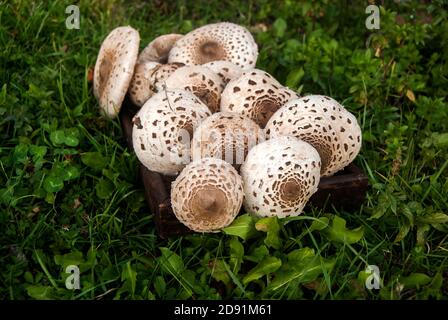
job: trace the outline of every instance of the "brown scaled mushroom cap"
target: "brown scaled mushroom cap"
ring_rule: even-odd
[[[132,141],[134,150],[141,163],[146,166],[149,170],[168,175],[176,175],[191,159],[190,154],[190,143],[193,129],[198,126],[202,120],[211,115],[209,109],[196,97],[192,93],[182,90],[168,90],[157,93],[146,102],[133,119]]]
[[[165,81],[174,71],[183,65],[175,63],[171,64],[161,64],[157,62],[147,61],[145,62],[137,63],[134,75],[130,84],[129,91],[129,96],[134,104],[140,107],[153,95],[163,89]]]
[[[222,60],[217,60],[219,61],[214,61],[203,64],[203,66],[208,68],[214,72],[219,76],[220,76],[223,81],[223,85],[224,84],[222,89],[224,90],[225,86],[226,85],[232,80],[241,76],[244,71],[242,69],[231,62]]]
[[[297,94],[288,88],[283,86],[267,72],[256,69],[244,72],[239,78],[234,79],[228,83],[221,96],[221,110],[224,111],[239,113],[252,119],[263,129],[267,122],[276,111],[287,102],[292,99],[298,98]]]
[[[322,96],[307,96],[299,99],[295,99],[290,101],[274,114],[266,126],[266,134],[270,137],[274,137],[288,135],[301,139],[309,143],[315,147],[319,153],[322,161],[322,167],[321,172],[322,176],[330,176],[342,169],[352,161],[356,156],[361,146],[361,129],[357,123],[356,118],[341,106],[334,100],[330,98]]]
[[[343,157],[340,162],[340,169],[343,168],[354,160],[360,151],[362,143],[362,133],[356,117],[334,99],[330,97],[321,95],[308,95],[297,100],[297,107],[303,110],[315,110],[318,112],[323,113],[326,117],[333,125],[338,133],[341,142],[341,146],[343,149]]]
[[[191,92],[197,96],[203,103],[207,105],[212,113],[219,111],[222,88],[223,83],[220,77],[208,68],[201,66],[184,66],[174,71],[165,81],[166,89],[183,89]]]
[[[310,197],[316,192],[320,179],[320,158],[318,152],[309,144],[296,138],[285,136],[263,142],[250,150],[244,163],[241,167],[241,175],[243,179],[245,197],[244,204],[246,211],[261,216],[276,216],[280,218],[299,215]]]
[[[119,27],[110,32],[102,44],[98,55],[94,70],[93,87],[94,95],[98,100],[102,113],[111,118],[116,117],[119,112],[133,75],[139,48],[140,37],[138,31],[128,26],[123,27]]]
[[[209,117],[202,122],[198,128],[194,131],[192,143],[192,158],[194,159],[209,157],[222,159],[238,168],[244,161],[248,152],[252,147],[265,140],[264,135],[264,131],[252,120],[239,114],[227,112],[218,112]]]
[[[200,65],[211,61],[224,60],[231,62],[243,69],[247,69],[255,67],[258,54],[258,48],[251,33],[244,27],[232,23],[224,22],[206,25],[190,32],[176,42],[170,52],[168,62],[179,62],[188,65]]]
[[[152,41],[143,49],[138,58],[138,62],[141,63],[147,61],[151,61],[161,63],[167,63],[169,53],[171,49],[176,42],[178,40],[184,36],[180,34],[168,34],[166,35],[162,35],[156,38]]]
[[[232,223],[239,211],[243,201],[243,187],[242,180],[235,169],[229,164],[223,160],[211,158],[204,158],[188,164],[172,184],[171,193],[171,202],[174,213],[179,220],[190,229],[197,232],[216,232]]]
[[[153,95],[156,94],[152,87],[152,84],[150,78],[156,67],[160,66],[159,62],[147,61],[142,63],[137,63],[135,67],[135,71],[129,86],[129,96],[132,102],[136,105],[140,107]]]

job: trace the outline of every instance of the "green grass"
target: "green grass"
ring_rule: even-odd
[[[213,1],[156,2],[118,1],[79,1],[82,22],[78,31],[65,29],[65,8],[71,1],[0,1],[0,266],[0,299],[177,299],[265,298],[298,299],[419,299],[448,297],[448,84],[448,4],[444,1],[434,1],[429,5],[414,1],[399,3],[388,1],[381,11],[381,30],[369,31],[364,27],[366,5],[360,1],[340,1],[338,6],[329,1]],[[157,237],[152,216],[144,201],[142,188],[137,179],[136,158],[126,147],[118,120],[110,121],[101,118],[87,75],[94,64],[102,40],[115,27],[129,24],[138,29],[142,39],[141,48],[157,35],[173,32],[185,33],[200,25],[218,21],[231,21],[249,27],[260,46],[259,66],[298,92],[332,95],[357,116],[363,130],[363,147],[356,161],[368,175],[371,187],[364,205],[358,212],[339,211],[329,206],[325,210],[309,209],[298,219],[284,220],[269,219],[257,220],[245,215],[237,220],[239,228],[228,229],[226,233],[186,236],[165,241]],[[71,264],[79,265],[81,273],[81,289],[72,291],[65,289],[65,267]],[[367,265],[378,265],[383,285],[381,290],[367,290],[364,284]]]

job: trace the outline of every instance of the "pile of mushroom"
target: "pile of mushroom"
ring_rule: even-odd
[[[216,232],[232,223],[244,205],[245,211],[258,216],[276,216],[280,218],[299,215],[311,197],[317,190],[321,177],[330,176],[343,169],[355,159],[361,148],[361,130],[356,117],[335,100],[324,95],[309,95],[302,97],[276,80],[271,74],[255,68],[258,55],[258,48],[251,33],[244,27],[229,22],[223,22],[203,26],[184,35],[176,34],[161,35],[153,40],[139,54],[140,38],[138,31],[129,26],[116,28],[105,39],[100,49],[94,71],[94,92],[103,115],[113,118],[118,115],[126,95],[138,111],[133,119],[133,148],[139,161],[151,171],[176,177],[171,186],[172,209],[178,220],[192,230],[199,232]]]

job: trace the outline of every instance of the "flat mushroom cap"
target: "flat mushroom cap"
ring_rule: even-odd
[[[225,88],[221,96],[221,110],[226,111],[239,113],[250,118],[256,122],[260,127],[264,128],[267,122],[276,111],[288,101],[299,97],[297,94],[288,88],[283,86],[274,78],[266,72],[258,69],[255,69],[244,72],[241,76],[230,81]]]
[[[149,61],[137,63],[135,70],[129,89],[129,96],[134,104],[140,107],[154,94],[162,90],[166,79],[178,68],[184,65],[175,63],[173,64],[161,64],[157,62]]]
[[[232,23],[224,22],[206,25],[190,32],[176,42],[170,52],[168,62],[180,62],[189,65],[200,65],[211,61],[224,60],[231,62],[243,69],[247,69],[255,67],[258,54],[258,48],[252,35],[246,28]]]
[[[102,44],[97,59],[94,70],[93,86],[94,95],[98,100],[102,113],[111,118],[116,117],[118,114],[132,78],[138,54],[140,38],[138,31],[128,26],[119,27],[110,32]]]
[[[261,216],[276,216],[280,218],[299,215],[309,199],[317,190],[320,179],[320,158],[318,152],[310,144],[293,137],[285,136],[263,142],[252,148],[249,152],[246,160],[241,167],[241,174],[243,181],[245,197],[244,204],[246,211]]]
[[[211,115],[209,110],[199,99],[189,92],[182,90],[168,90],[157,93],[146,102],[133,119],[133,128],[132,135],[133,147],[136,154],[141,163],[146,166],[149,170],[168,175],[175,175],[182,170],[183,167],[190,162],[190,144],[193,128],[197,127],[203,119]]]
[[[223,88],[232,80],[241,76],[243,72],[243,70],[242,69],[231,62],[223,60],[217,60],[219,61],[214,61],[203,64],[203,66],[208,68],[214,72],[219,76],[220,76],[223,81],[224,85]]]
[[[354,116],[347,111],[333,99],[322,96],[308,96],[297,99],[291,100],[275,113],[269,121],[266,127],[266,135],[270,137],[289,135],[299,138],[313,145],[319,153],[322,161],[322,168],[321,172],[322,176],[330,176],[339,171],[349,164],[355,158],[359,151],[361,146],[361,130]]]
[[[206,104],[213,113],[219,111],[222,88],[222,81],[220,77],[208,68],[201,66],[184,66],[174,71],[165,81],[166,88],[171,89],[183,89],[191,92],[197,96],[202,102]]]
[[[184,36],[180,34],[168,34],[166,35],[162,35],[156,38],[147,45],[142,51],[138,57],[138,61],[139,63],[147,61],[152,61],[162,63],[167,63],[169,53],[176,41]]]
[[[242,180],[235,169],[229,164],[223,160],[211,158],[204,158],[188,164],[172,184],[171,193],[171,202],[174,213],[179,220],[190,229],[197,232],[217,232],[231,223],[237,215],[241,207],[243,200],[243,185]]]
[[[259,143],[265,140],[264,135],[264,131],[252,120],[239,114],[227,112],[218,112],[209,117],[202,122],[198,128],[194,131],[192,143],[192,159],[197,159],[209,157],[222,159],[238,168],[244,161],[249,150]]]
[[[362,134],[361,129],[355,116],[351,113],[343,106],[334,99],[330,97],[322,95],[308,95],[297,100],[297,107],[306,110],[316,110],[324,114],[333,125],[338,132],[341,140],[341,144],[344,151],[343,159],[341,161],[341,169],[353,161],[359,153],[362,143]]]

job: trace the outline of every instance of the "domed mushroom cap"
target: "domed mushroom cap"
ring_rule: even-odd
[[[138,62],[141,63],[147,61],[152,61],[162,63],[167,63],[169,53],[176,41],[184,36],[180,34],[168,34],[166,35],[162,35],[156,38],[147,45],[142,51],[138,57]]]
[[[343,154],[339,137],[335,129],[329,121],[321,113],[303,112],[288,103],[283,107],[271,118],[266,127],[266,134],[268,138],[275,138],[281,136],[292,136],[309,143],[317,150],[320,156],[322,164],[321,171],[322,176],[327,176],[331,175],[340,169],[338,164],[343,159]]]
[[[208,108],[199,99],[189,92],[181,90],[170,90],[157,93],[146,102],[133,119],[133,126],[132,137],[134,150],[140,162],[150,170],[162,173],[168,175],[176,175],[186,164],[190,162],[190,144],[193,128],[199,126],[200,122],[211,114]]]
[[[130,83],[129,89],[129,95],[133,103],[138,106],[142,106],[155,92],[151,87],[151,80],[150,82],[151,75],[154,71],[160,64],[157,62],[149,61],[144,62],[136,64],[134,74]]]
[[[157,62],[147,61],[146,62],[138,63],[135,68],[135,72],[129,87],[129,95],[133,103],[138,106],[142,106],[152,95],[162,90],[165,81],[175,70],[183,65],[175,63],[176,64],[161,64]]]
[[[298,99],[292,100],[286,104],[272,116],[266,127],[266,134],[270,137],[289,135],[299,138],[313,145],[319,153],[322,161],[322,168],[321,172],[322,176],[330,176],[342,169],[352,161],[356,156],[361,146],[361,131],[355,117],[334,101],[326,99],[322,96],[308,96]]]
[[[282,218],[288,216],[295,216],[300,214],[310,197],[316,192],[320,179],[320,158],[318,152],[309,144],[296,138],[285,136],[263,142],[253,148],[249,152],[246,160],[241,167],[241,174],[243,181],[245,197],[244,206],[246,210],[259,216],[276,216]]]
[[[238,168],[244,161],[249,150],[260,142],[264,140],[264,131],[252,120],[239,114],[227,112],[218,112],[209,117],[202,122],[198,128],[194,131],[192,143],[192,156],[194,160],[207,157],[218,158],[224,160]]]
[[[95,64],[93,82],[93,89],[95,97],[98,99],[102,113],[111,118],[117,116],[120,110],[131,80],[136,62],[139,48],[140,37],[138,31],[128,26],[119,27],[111,31],[102,44]]]
[[[208,68],[222,78],[224,84],[223,88],[232,80],[241,76],[243,72],[243,70],[242,69],[231,62],[222,60],[217,60],[219,61],[214,61],[203,64],[203,66]]]
[[[315,110],[324,114],[326,117],[333,125],[338,132],[343,150],[343,158],[341,161],[341,169],[353,161],[359,153],[362,143],[362,134],[361,129],[355,116],[351,113],[343,106],[334,99],[330,97],[322,95],[308,95],[297,100],[297,107],[304,110]]]
[[[258,54],[258,48],[251,33],[244,27],[232,23],[222,22],[221,23],[209,24],[196,29],[187,34],[176,42],[170,52],[168,62],[180,62],[189,65],[200,65],[211,61],[222,60],[230,61],[243,69],[253,68],[255,66]]]
[[[189,228],[197,232],[216,232],[230,224],[237,215],[241,207],[243,199],[243,187],[242,180],[235,169],[229,164],[223,160],[211,158],[204,158],[188,164],[172,184],[171,193],[171,202],[174,213],[179,220]]]
[[[220,77],[208,68],[201,66],[184,66],[176,70],[166,79],[165,84],[167,89],[183,89],[191,92],[197,96],[201,101],[207,105],[212,113],[219,111],[220,101],[222,89],[222,81]]]
[[[256,122],[260,127],[264,128],[267,122],[276,111],[287,102],[292,99],[298,98],[297,94],[291,90],[283,86],[269,74],[262,70],[255,69],[245,72],[238,78],[231,80],[225,88],[221,96],[221,110],[226,111],[239,113],[250,118]]]
[[[154,71],[151,75],[151,81],[153,89],[155,89],[155,92],[159,92],[165,89],[166,87],[166,80],[178,69],[184,66],[183,64],[179,63],[168,63],[166,64],[162,64],[157,68]]]

